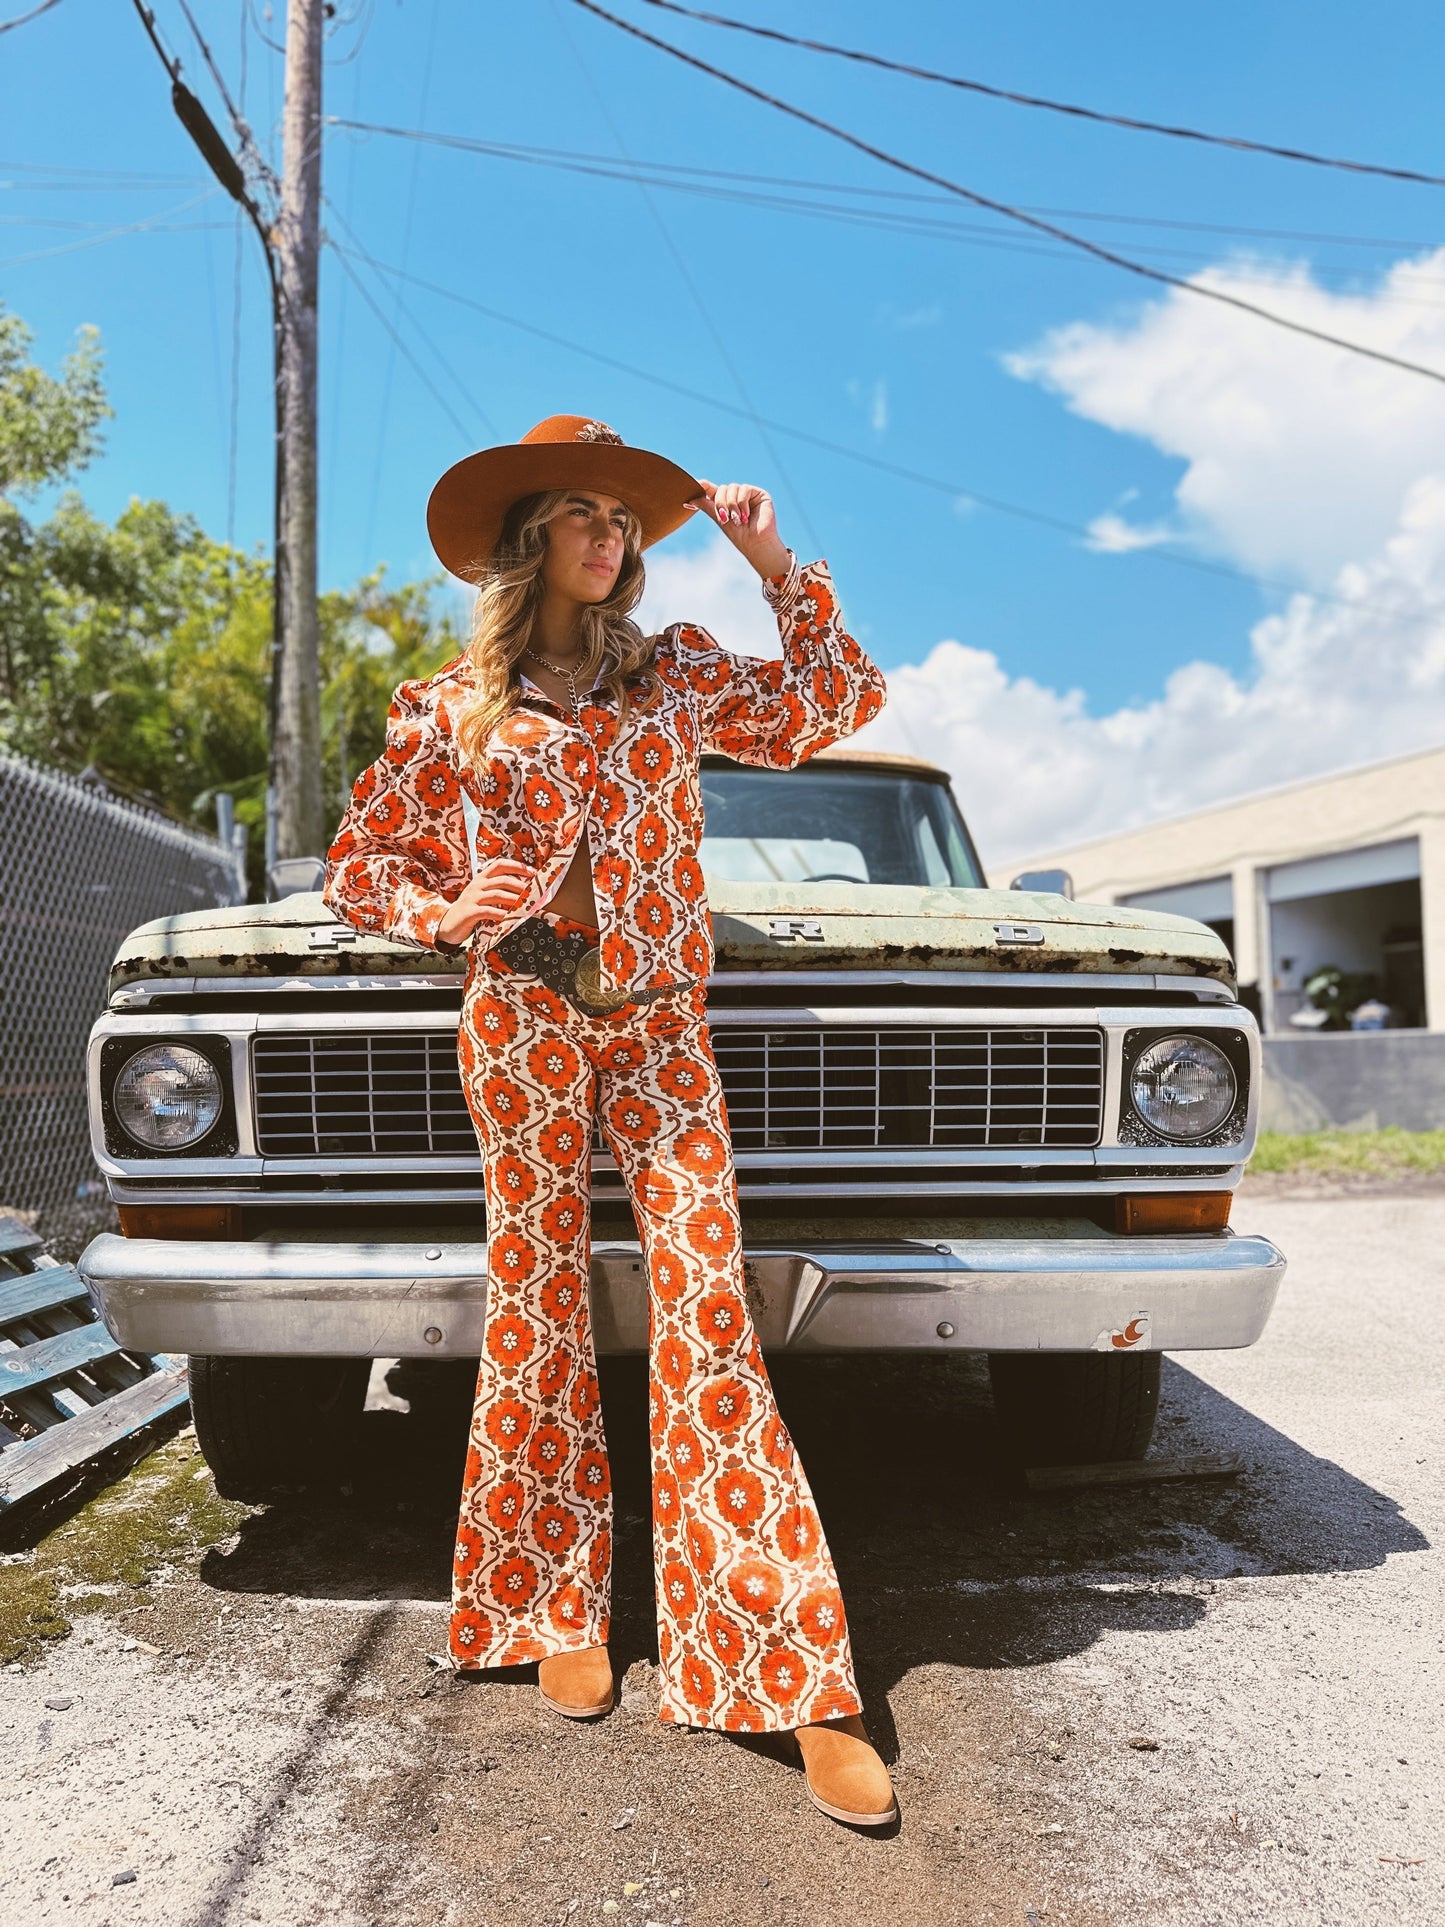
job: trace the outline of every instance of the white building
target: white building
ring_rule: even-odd
[[[1004,888],[1021,872],[1060,867],[1071,874],[1078,899],[1159,909],[1198,918],[1220,931],[1235,957],[1242,991],[1257,1009],[1266,1032],[1288,1031],[1288,1017],[1304,1003],[1303,982],[1326,964],[1370,976],[1392,1011],[1392,1026],[1445,1031],[1445,747],[1266,790],[1187,815],[1072,847],[1055,848],[992,870],[989,881]]]

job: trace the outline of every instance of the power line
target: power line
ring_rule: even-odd
[[[140,0],[133,0],[134,8],[161,63],[170,79],[173,109],[216,180],[248,214],[261,241],[276,298],[280,298],[267,219],[253,197],[238,161],[226,144],[200,101],[183,82],[181,61],[167,52],[159,33],[154,13]]]
[[[193,187],[201,184],[202,177],[192,176],[155,177],[111,175],[85,179],[60,178],[19,181],[0,179],[0,190],[52,194],[59,192],[80,191],[90,194],[100,190],[133,191],[140,189],[171,190],[178,186]],[[20,164],[0,162],[0,169],[13,168]],[[38,168],[31,171],[39,173],[48,171]]]
[[[0,23],[0,34],[6,33],[32,21],[49,11],[53,7],[59,4],[59,0],[41,0],[41,3],[22,15]]]
[[[1270,240],[1284,240],[1397,250],[1432,249],[1440,245],[1439,239],[1370,236],[1190,220],[1181,218],[1019,203],[1024,212],[1067,219]],[[736,184],[784,188],[933,207],[950,206],[951,196],[794,177],[751,173],[633,157],[627,164],[659,185],[693,186],[688,178],[669,183],[665,176],[695,177],[719,184],[719,191],[729,193]],[[354,132],[428,143],[484,156],[586,172],[619,170],[617,158],[583,151],[513,144],[328,115],[326,124]],[[978,233],[1003,233],[1001,228],[978,228]],[[0,161],[0,169],[16,164]]]
[[[1445,178],[1415,170],[1325,155],[1301,149],[1111,113],[1025,93],[800,36],[677,4],[675,0],[644,0],[647,4],[669,13],[788,46],[819,53],[1022,106],[1097,123],[1300,163],[1422,185],[1445,186]]]
[[[219,92],[240,143],[243,155],[248,155],[271,191],[279,194],[280,184],[261,153],[251,128],[231,95],[227,82],[202,33],[187,0],[177,0],[182,12],[199,47],[206,66]]]
[[[475,299],[376,259],[357,244],[354,250],[376,273],[393,277],[507,327],[678,396],[742,420],[753,420],[745,408],[496,309]],[[764,417],[765,426],[794,440],[871,469],[988,510],[1088,542],[1095,538],[1089,527],[851,447],[776,419]],[[1356,611],[1365,610],[1394,621],[1434,618],[1437,609],[1407,615],[1321,589],[1307,589],[1157,546],[1130,551],[1136,556],[1286,595],[1308,594],[1312,599]],[[330,244],[341,258],[348,253],[333,240]]]
[[[371,553],[380,494],[393,386],[398,332],[394,325],[391,331],[393,347],[385,362],[379,407],[376,412],[376,452],[372,463],[370,492],[363,530],[363,555]],[[431,17],[418,101],[418,119],[425,119],[430,92],[442,0],[432,0]],[[409,263],[415,215],[418,183],[422,154],[419,146],[412,151],[402,241],[402,265]],[[400,316],[400,299],[398,290],[393,322]]]
[[[288,459],[296,425],[287,418],[287,362],[296,347],[297,331],[288,296],[286,263],[269,221],[252,194],[241,165],[195,94],[183,82],[180,61],[166,50],[153,13],[142,0],[133,0],[136,12],[170,81],[173,110],[217,181],[248,215],[261,243],[270,292],[274,351],[273,384],[275,413],[272,580],[273,584],[270,662],[267,865],[272,855],[271,800],[279,791],[283,824],[295,787],[287,764],[277,773],[283,730],[279,722],[281,681],[309,627],[304,602],[292,609],[296,562],[288,535],[294,472]],[[275,180],[243,122],[243,142],[249,140],[264,178],[274,186]],[[217,74],[218,83],[229,106],[229,92]],[[314,568],[309,589],[314,599]]]
[[[173,215],[183,213],[212,199],[217,190],[208,186],[202,193],[176,207],[144,220],[112,228],[84,239],[30,252],[0,260],[0,270],[89,249],[114,239],[149,231],[167,231],[161,225]]]
[[[438,345],[426,331],[411,308],[402,301],[398,290],[395,306],[396,316],[405,319],[431,353],[458,393],[476,415],[484,431],[495,438],[500,439],[500,430]],[[351,252],[362,260],[376,273],[382,272],[380,266],[361,242],[351,225],[330,197],[325,196],[325,205],[347,236],[351,244]],[[339,256],[344,253],[328,235],[328,240]],[[393,277],[398,280],[411,279],[403,271]]]
[[[255,17],[253,0],[245,0],[246,14],[257,37],[271,50],[284,58],[286,49],[283,45],[269,38]]]
[[[102,221],[74,220],[45,216],[0,214],[0,226],[11,226],[35,229],[48,229],[89,234],[109,234],[116,231],[115,224]],[[230,226],[229,222],[183,223],[167,231],[179,231],[183,227],[186,231],[207,230]],[[162,215],[153,217],[158,220],[165,219]]]
[[[234,233],[231,360],[228,426],[226,537],[227,548],[234,548],[239,479],[239,452],[243,295],[243,230],[238,210]],[[244,117],[249,76],[248,17],[243,6],[239,16],[238,50],[239,62],[238,104],[240,114]]]
[[[926,182],[1137,277],[1223,305],[1299,335],[1445,385],[1445,372],[1344,338],[1278,314],[1224,290],[1151,267],[1014,206],[999,201],[910,162],[826,120],[784,100],[653,35],[590,0],[573,0],[579,7],[642,42],[764,104],[847,145],[896,170]]]
[[[329,475],[337,473],[343,418],[342,397],[344,392],[350,283],[344,278],[337,293],[330,357],[330,401],[326,464],[326,471]],[[345,182],[343,193],[346,218],[350,215],[354,203],[357,167],[357,144],[349,142],[346,157]],[[351,78],[351,112],[356,113],[364,70],[359,60],[353,66]],[[327,205],[341,221],[342,213],[328,194]],[[357,44],[358,54],[365,43],[365,36]]]
[[[556,150],[514,148],[508,145],[333,118],[329,124],[530,165],[552,167],[589,177],[668,189],[722,202],[772,210],[864,229],[1057,260],[1078,260],[1075,250],[1017,235],[1003,225],[931,219],[881,208],[841,206],[823,201],[753,192],[720,184],[727,179],[769,181],[775,177],[721,174],[716,170],[680,168],[674,164],[649,161],[633,162]],[[1260,230],[1190,222],[1150,221],[1148,217],[1086,213],[1077,217],[1282,239],[1338,241],[1341,245],[1379,245],[1400,248],[1434,248],[1437,243],[1421,241],[1382,242],[1278,230]],[[883,193],[882,198],[934,207],[952,206],[947,196]],[[1278,285],[1278,277],[1230,267],[1230,280],[1237,284]],[[1198,259],[1198,251],[1152,245],[1139,251],[1154,258]],[[1400,295],[1375,293],[1370,299],[1395,305],[1434,306],[1442,304]],[[831,193],[879,196],[879,191],[803,182]],[[703,181],[671,176],[701,174]]]
[[[208,239],[201,250],[204,259],[208,317],[210,326],[213,393],[215,412],[216,445],[220,445],[225,435],[226,410],[223,398],[225,392],[222,373],[221,334],[217,293],[216,269],[213,244]],[[238,228],[241,210],[237,208],[235,224]]]
[[[0,161],[0,170],[52,174],[75,180],[79,185],[117,183],[125,185],[157,185],[186,186],[195,184],[192,176],[121,172],[116,170],[78,168],[50,162],[37,162],[5,159]]]
[[[329,41],[342,31],[361,22],[355,44],[347,54],[330,57],[328,64],[333,68],[353,63],[358,57],[366,41],[375,16],[375,0],[361,0],[348,16],[335,16],[329,23],[326,36]]]
[[[432,380],[384,311],[366,287],[352,265],[348,250],[343,249],[333,240],[328,243],[358,293],[392,340],[395,346],[442,409],[465,442],[470,442],[473,438],[470,431],[458,415],[443,392]]]
[[[239,209],[235,221],[231,359],[228,433],[226,537],[227,547],[234,546],[238,482],[241,345],[243,300],[243,227]]]
[[[801,494],[761,420],[748,388],[725,340],[699,290],[684,257],[651,196],[649,183],[634,170],[631,174],[679,276],[688,293],[719,358],[755,426],[765,452],[789,492],[809,542],[816,554],[822,547]],[[631,157],[608,107],[574,43],[554,0],[556,18],[575,60],[624,160],[631,165]]]
[[[395,309],[396,316],[406,321],[477,418],[483,431],[497,441],[501,439],[500,429],[443,351],[418,319],[413,309],[401,300],[398,292]],[[354,252],[377,272],[377,266],[350,226],[340,215],[328,198],[326,204],[346,231]]]

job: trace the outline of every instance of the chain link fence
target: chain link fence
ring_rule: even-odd
[[[99,1188],[89,1140],[84,1050],[91,1025],[104,1006],[109,965],[120,943],[134,927],[157,917],[245,900],[242,848],[195,833],[148,809],[110,795],[99,785],[0,752],[0,1207],[48,1212],[94,1195]]]

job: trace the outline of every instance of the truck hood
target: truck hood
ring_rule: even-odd
[[[890,885],[711,882],[708,893],[719,969],[939,970],[1004,973],[1161,974],[1209,976],[1233,988],[1232,964],[1224,942],[1204,925],[1183,917],[1025,892]],[[250,976],[307,978],[462,974],[464,960],[391,943],[335,922],[317,894],[298,894],[270,904],[235,906],[159,919],[134,930],[121,947],[111,971],[111,992],[145,979]],[[808,930],[789,937],[772,928],[772,919],[808,919]]]

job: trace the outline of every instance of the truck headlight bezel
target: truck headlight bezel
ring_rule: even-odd
[[[1226,1026],[1192,1029],[1186,1025],[1129,1029],[1124,1037],[1119,1135],[1121,1142],[1179,1149],[1207,1148],[1242,1142],[1248,1129],[1251,1072],[1248,1034],[1244,1030]],[[1189,1046],[1203,1046],[1218,1054],[1233,1084],[1233,1098],[1227,1110],[1203,1131],[1189,1135],[1165,1129],[1161,1123],[1144,1112],[1136,1100],[1134,1088],[1136,1068],[1147,1053],[1174,1040]]]
[[[230,1045],[224,1036],[183,1034],[113,1037],[102,1044],[100,1070],[101,1107],[106,1149],[114,1158],[128,1160],[183,1159],[234,1155],[238,1149]],[[192,1139],[180,1144],[152,1144],[133,1134],[123,1122],[117,1103],[117,1087],[127,1068],[139,1059],[169,1050],[187,1052],[205,1061],[215,1075],[220,1100],[214,1119]]]

